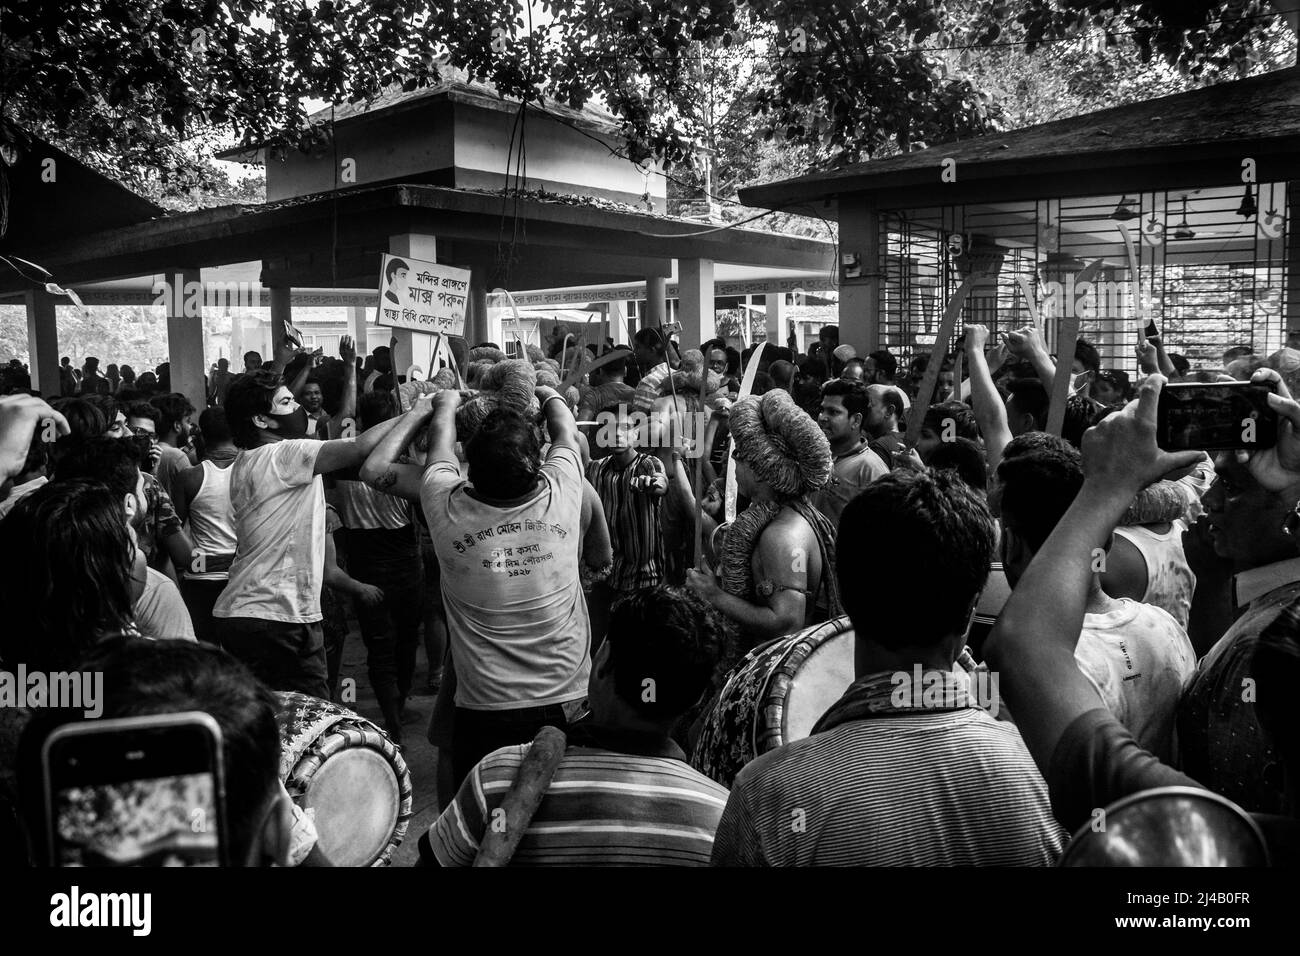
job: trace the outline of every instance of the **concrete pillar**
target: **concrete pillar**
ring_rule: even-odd
[[[655,328],[666,322],[666,279],[662,277],[648,277],[646,281],[646,295],[645,308],[642,314],[640,328]]]
[[[407,257],[436,263],[436,237],[424,234],[404,233],[390,236],[388,253],[392,255]],[[412,330],[402,329],[390,329],[389,336],[397,340],[395,354],[391,356],[393,365],[398,375],[404,375],[406,370],[414,362],[413,334]],[[471,331],[468,314],[465,331],[467,339]],[[471,338],[470,345],[475,344]]]
[[[467,317],[465,337],[471,346],[486,341],[494,342],[504,349],[503,334],[499,310],[493,310],[490,315],[487,305],[487,290],[482,272],[475,268],[471,273],[471,279],[467,297],[466,310]]]
[[[874,207],[862,201],[842,200],[840,204],[839,227],[839,246],[841,254],[841,282],[839,302],[839,343],[853,345],[858,355],[863,356],[879,349],[881,312],[880,307],[881,276],[884,270],[881,260],[879,216]],[[859,274],[853,278],[844,274],[843,259],[853,255],[859,258]]]
[[[698,349],[702,343],[715,336],[714,262],[710,260],[698,259],[679,259],[679,305],[682,329],[681,342],[683,349]]]
[[[170,269],[165,275],[173,291],[167,298],[167,331],[171,389],[186,396],[198,411],[206,407],[205,361],[203,331],[203,299],[201,274],[198,268]],[[192,298],[189,293],[196,288],[201,294]],[[193,314],[196,301],[198,315]]]
[[[766,341],[775,346],[783,345],[787,333],[786,310],[786,292],[773,292],[765,295],[765,306],[766,312],[765,319]]]
[[[27,291],[25,295],[29,357],[28,366],[31,374],[32,388],[47,397],[57,397],[61,394],[60,365],[55,306],[56,298],[42,289]]]
[[[369,354],[368,339],[367,309],[363,306],[351,306],[348,311],[348,334],[353,338],[358,355],[363,356]]]
[[[620,299],[609,303],[608,321],[609,335],[613,338],[616,345],[629,344],[627,333],[627,312],[626,303]]]
[[[230,371],[239,375],[243,370],[242,354],[244,350],[243,345],[244,338],[243,331],[243,313],[237,309],[230,315],[231,323],[230,347],[227,356],[230,362]]]

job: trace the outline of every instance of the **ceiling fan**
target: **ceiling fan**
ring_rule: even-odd
[[[1187,195],[1182,196],[1182,220],[1175,228],[1172,234],[1173,238],[1181,240],[1188,240],[1192,239],[1196,236],[1196,232],[1189,227],[1187,220]]]
[[[1188,222],[1187,215],[1187,203],[1190,194],[1183,194],[1181,198],[1182,204],[1182,219],[1172,230],[1168,232],[1166,238],[1178,240],[1190,240],[1195,238],[1230,237],[1239,235],[1241,227],[1232,228],[1227,230],[1208,230],[1204,229],[1196,230],[1192,229]]]

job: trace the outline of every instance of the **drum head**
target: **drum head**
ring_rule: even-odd
[[[783,744],[808,737],[817,721],[842,696],[854,679],[854,634],[852,629],[835,634],[818,645],[796,670],[791,678],[786,694],[782,732]]]
[[[311,777],[300,803],[305,808],[315,808],[317,820],[347,821],[347,826],[318,827],[319,847],[335,866],[369,866],[384,852],[394,834],[402,801],[398,779],[391,764],[381,753],[370,749],[354,747],[339,751],[322,763]]]

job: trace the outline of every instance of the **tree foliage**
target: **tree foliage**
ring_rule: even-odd
[[[132,185],[151,182],[159,195],[179,197],[222,189],[212,168],[199,158],[213,142],[320,149],[329,129],[308,122],[311,101],[359,102],[394,86],[411,91],[438,81],[443,62],[491,83],[503,95],[534,103],[603,104],[620,118],[632,159],[656,158],[686,171],[709,140],[739,129],[826,159],[856,160],[978,133],[1003,124],[1000,99],[953,62],[960,51],[1047,51],[1071,36],[1094,35],[1107,48],[1135,51],[1141,63],[1164,64],[1199,82],[1259,64],[1258,41],[1278,20],[1264,0],[895,0],[541,0],[538,22],[524,0],[62,0],[9,0],[0,10],[0,115],[51,138]],[[703,85],[728,78],[741,81],[738,97],[754,123],[702,96]]]

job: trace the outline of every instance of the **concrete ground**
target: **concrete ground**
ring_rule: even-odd
[[[413,693],[407,704],[412,720],[403,726],[403,756],[410,771],[413,789],[412,814],[405,837],[392,855],[392,866],[412,866],[418,858],[418,839],[439,816],[436,793],[436,749],[427,740],[427,729],[436,698],[425,691],[428,674],[428,666],[422,644],[418,654]],[[343,704],[383,728],[382,717],[367,672],[365,647],[354,619],[349,615],[349,632],[340,667],[340,681],[351,676],[356,682],[356,702]]]

